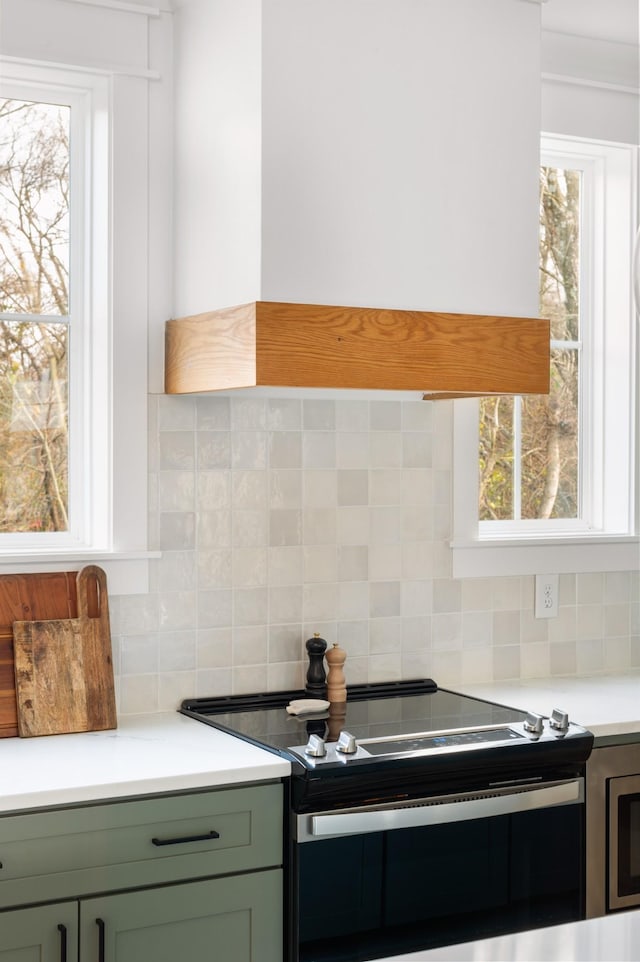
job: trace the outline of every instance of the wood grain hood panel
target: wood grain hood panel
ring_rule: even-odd
[[[165,391],[169,394],[199,393],[252,386],[417,391],[431,399],[492,394],[543,394],[549,391],[550,322],[543,319],[332,306],[260,301],[168,321],[166,325],[165,362]]]

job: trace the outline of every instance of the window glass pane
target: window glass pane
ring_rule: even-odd
[[[551,339],[565,344],[551,351],[550,396],[526,397],[518,400],[489,398],[482,401],[480,407],[480,520],[576,519],[579,515],[579,360],[580,318],[579,313],[581,172],[573,170],[547,166],[540,168],[540,232],[539,243],[540,313],[551,320]]]
[[[69,455],[68,406],[69,161],[70,107],[22,100],[0,100],[0,533],[68,532],[68,476]],[[64,317],[59,323],[44,320],[53,315]],[[30,315],[22,321],[15,320],[15,315]]]
[[[67,351],[68,327],[61,323],[41,324],[0,321],[0,532],[56,532],[68,530],[68,406]]]
[[[522,399],[522,492],[521,515],[523,519],[578,518],[578,352],[574,350],[553,350],[551,365],[551,388],[549,396],[527,397]]]
[[[69,217],[69,107],[12,100],[0,100],[0,313],[68,315]]]
[[[514,517],[513,445],[514,398],[502,396],[485,398],[480,401],[480,483],[479,520],[510,520]]]
[[[543,166],[540,173],[540,313],[551,320],[551,339],[576,341],[580,338],[579,321],[579,239],[581,175],[579,171]]]

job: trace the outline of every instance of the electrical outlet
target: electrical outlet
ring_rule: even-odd
[[[535,586],[535,618],[546,618],[557,617],[558,613],[558,585],[559,581],[557,573],[553,575],[536,575]]]

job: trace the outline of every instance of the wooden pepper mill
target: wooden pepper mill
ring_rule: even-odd
[[[308,696],[319,699],[327,699],[327,687],[326,678],[323,660],[328,643],[315,632],[314,636],[306,641],[306,647],[309,658],[309,665],[307,670],[305,691]]]
[[[346,658],[346,652],[334,643],[332,647],[326,654],[326,660],[329,667],[327,678],[327,698],[332,703],[342,703],[347,701],[347,695],[345,677],[343,669]]]

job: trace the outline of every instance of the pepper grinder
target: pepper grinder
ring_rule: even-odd
[[[327,695],[327,688],[325,671],[323,661],[324,655],[328,643],[315,632],[314,636],[306,641],[306,647],[309,657],[309,666],[307,671],[305,691],[307,695],[313,698],[326,699]]]
[[[347,698],[345,679],[343,668],[346,658],[346,652],[334,643],[332,648],[326,653],[326,660],[329,667],[327,678],[327,694],[328,700],[332,703],[339,703],[346,702]]]

